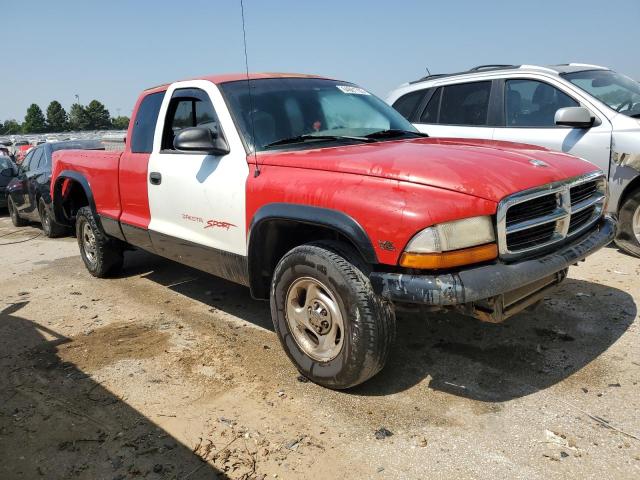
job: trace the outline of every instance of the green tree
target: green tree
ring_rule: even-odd
[[[2,132],[4,134],[9,135],[21,133],[22,128],[20,124],[15,120],[14,119],[10,119],[10,120],[5,121]]]
[[[89,117],[88,116],[85,107],[77,103],[75,103],[71,106],[68,118],[70,128],[77,131],[90,129]]]
[[[109,112],[102,103],[96,100],[92,100],[86,108],[86,113],[89,120],[90,129],[108,129],[111,127],[111,123],[110,116]]]
[[[60,132],[64,131],[68,129],[68,117],[66,112],[62,106],[58,101],[54,100],[49,105],[47,109],[47,113],[46,117],[47,125],[49,130],[55,132]]]
[[[45,117],[40,107],[36,104],[31,104],[26,113],[25,120],[23,125],[23,129],[24,133],[41,133],[46,131],[46,124]]]
[[[113,128],[119,130],[124,130],[128,129],[129,124],[130,120],[129,117],[125,116],[117,116],[119,117],[112,118],[111,121]]]

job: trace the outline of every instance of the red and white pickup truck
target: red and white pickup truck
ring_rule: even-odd
[[[318,77],[291,74],[209,76],[145,90],[136,104],[124,152],[65,151],[55,154],[51,192],[57,222],[75,225],[82,259],[93,276],[104,277],[121,266],[126,248],[138,247],[249,287],[252,297],[270,300],[272,319],[283,348],[302,374],[329,388],[347,388],[365,381],[383,368],[394,338],[396,305],[409,304],[461,311],[486,321],[500,321],[534,303],[565,277],[568,267],[611,241],[615,232],[615,220],[602,214],[607,200],[606,179],[596,167],[582,159],[532,146],[501,142],[427,138],[384,102],[355,84]]]

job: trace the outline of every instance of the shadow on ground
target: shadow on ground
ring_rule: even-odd
[[[189,449],[120,398],[93,380],[73,364],[62,362],[57,353],[57,347],[71,340],[25,318],[19,314],[28,302],[10,304],[0,312],[0,433],[0,479],[67,479],[71,478],[92,479],[127,479],[131,478],[162,479],[186,478],[203,480],[227,477],[204,462]]]
[[[396,343],[388,363],[381,373],[366,383],[349,391],[353,395],[376,396],[401,392],[428,378],[430,388],[481,401],[500,402],[528,395],[562,381],[598,359],[628,328],[638,312],[632,296],[618,289],[590,282],[568,279],[535,311],[522,313],[499,325],[484,323],[457,314],[398,315]],[[246,288],[143,252],[132,252],[125,263],[126,269],[123,275],[142,274],[145,278],[212,307],[226,312],[273,332],[268,303],[252,300]]]

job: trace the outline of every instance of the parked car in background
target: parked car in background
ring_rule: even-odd
[[[422,304],[433,310],[453,310],[497,323],[538,301],[565,278],[569,267],[610,242],[615,232],[615,220],[604,216],[606,178],[593,164],[539,147],[481,140],[427,139],[397,112],[364,89],[347,82],[311,76],[287,74],[217,75],[144,90],[136,105],[124,151],[84,152],[71,150],[55,153],[52,192],[56,220],[75,227],[81,257],[91,275],[105,277],[122,267],[124,250],[135,246],[248,287],[255,298],[270,300],[273,324],[284,350],[302,374],[322,385],[339,389],[354,386],[376,374],[387,361],[395,335],[395,305]],[[563,209],[555,208],[558,196],[564,199]]]
[[[616,241],[618,246],[629,253],[640,256],[640,83],[604,67],[582,64],[567,64],[546,67],[526,65],[491,65],[476,67],[461,73],[433,75],[402,85],[388,96],[387,101],[421,131],[437,137],[477,138],[510,141],[543,146],[583,158],[597,165],[608,175],[610,192],[608,210],[619,215],[619,226]]]
[[[9,156],[0,156],[0,208],[7,208],[7,199],[6,188],[11,181],[18,174],[17,167]]]
[[[65,234],[68,229],[54,221],[51,210],[50,183],[52,168],[52,156],[54,152],[67,149],[82,150],[104,150],[102,143],[96,140],[82,140],[65,142],[45,143],[33,148],[26,156],[19,168],[16,177],[7,185],[7,195],[8,209],[14,226],[24,226],[30,221],[41,222],[44,234],[51,238]]]

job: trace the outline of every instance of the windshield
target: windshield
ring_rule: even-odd
[[[594,70],[563,74],[563,77],[586,92],[592,95],[613,109],[628,116],[635,117],[640,116],[640,84],[630,78],[618,73],[608,70]]]
[[[323,142],[298,143],[286,142],[280,145],[281,141],[305,136],[332,137],[329,141],[354,141],[354,137],[360,137],[385,130],[405,130],[411,132],[418,132],[407,120],[380,99],[355,85],[332,80],[301,78],[277,78],[269,79],[251,80],[251,98],[249,98],[247,81],[230,82],[219,85],[236,122],[250,149],[260,151],[275,147],[280,148],[326,146]]]

